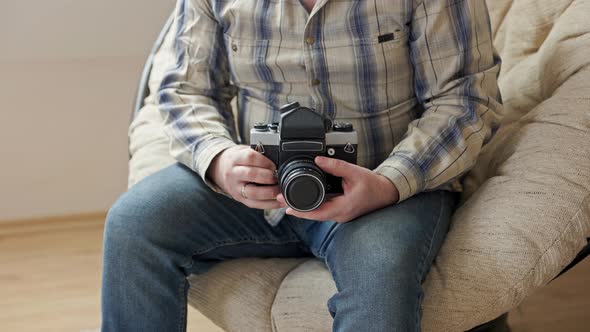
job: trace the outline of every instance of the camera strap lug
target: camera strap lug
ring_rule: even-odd
[[[262,143],[260,141],[256,146],[255,150],[260,153],[263,154],[265,154],[265,149]]]

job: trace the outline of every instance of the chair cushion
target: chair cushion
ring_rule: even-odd
[[[141,110],[131,124],[129,130],[129,149],[131,157],[129,161],[129,168],[128,187],[131,187],[142,179],[176,162],[176,161],[169,153],[169,141],[163,130],[162,120],[157,106],[151,104],[147,104]]]
[[[528,295],[546,284],[568,264],[590,236],[590,137],[590,73],[589,69],[590,27],[586,15],[590,10],[590,1],[559,0],[540,3],[534,0],[489,0],[496,45],[504,59],[500,82],[508,117],[494,139],[483,151],[478,163],[466,179],[462,205],[454,216],[451,230],[425,283],[423,331],[462,331],[491,320],[514,307]],[[312,259],[285,275],[295,264],[283,269],[282,259],[246,261],[239,260],[221,263],[208,273],[191,279],[192,287],[189,296],[190,302],[225,330],[243,330],[270,331],[329,330],[330,316],[324,305],[335,289],[329,274],[320,262]],[[130,185],[173,161],[167,152],[167,140],[162,130],[162,121],[149,96],[148,103],[135,120],[130,131],[132,158],[130,164]],[[155,66],[150,86],[157,87],[164,64]],[[161,51],[163,62],[171,42],[170,35]],[[266,269],[277,273],[259,274]],[[272,305],[272,326],[269,310]]]
[[[587,4],[583,4],[582,1],[566,0],[540,1],[536,0],[487,0],[491,18],[494,40],[494,45],[502,57],[502,64],[499,80],[499,86],[501,91],[506,112],[505,122],[514,121],[531,110],[544,100],[550,97],[551,93],[578,68],[581,63],[579,57],[585,57],[585,48],[567,47],[573,54],[563,57],[554,57],[554,52],[567,44],[576,44],[580,41],[567,39],[588,30],[588,24],[582,21]],[[555,69],[564,70],[560,75],[547,66],[556,65]],[[548,58],[553,58],[550,63]]]
[[[167,33],[158,51],[154,56],[148,84],[148,88],[150,92],[144,101],[144,107],[137,113],[128,130],[130,156],[129,167],[128,187],[132,186],[144,178],[176,162],[169,152],[169,140],[164,131],[164,124],[157,105],[156,94],[166,70],[174,64],[175,60],[173,52],[174,33]],[[177,30],[174,22],[169,31]]]
[[[189,278],[190,286],[188,297],[189,303],[220,327],[232,331],[271,331],[271,309],[277,290],[287,274],[307,259],[267,259],[245,258],[228,261],[216,265],[207,273],[199,275],[194,275]]]
[[[465,330],[495,318],[517,306],[524,298],[551,281],[576,255],[587,243],[590,232],[590,156],[590,116],[582,105],[589,102],[584,95],[590,93],[590,69],[571,78],[558,93],[515,123],[501,129],[466,182],[478,189],[455,214],[450,232],[425,283],[426,295],[423,306],[425,331],[456,331]],[[481,179],[487,179],[480,185]]]
[[[311,331],[331,331],[332,322],[332,318],[328,310],[327,303],[328,299],[336,292],[336,287],[334,281],[324,263],[317,259],[310,259],[297,267],[289,273],[280,286],[272,307],[272,313],[273,331],[288,332]]]

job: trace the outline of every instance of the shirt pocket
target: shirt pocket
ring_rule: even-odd
[[[408,84],[407,82],[412,80],[413,69],[410,59],[410,49],[408,43],[407,33],[402,30],[376,37],[372,39],[372,47],[374,59],[377,68],[376,83],[391,83]]]
[[[412,84],[412,69],[406,35],[402,32],[394,32],[392,39],[380,42],[377,34],[364,38],[357,38],[347,39],[343,38],[328,40],[323,44],[327,45],[325,50],[329,68],[331,69],[330,78],[334,83],[343,85],[360,84],[371,86],[379,86],[384,89],[387,83],[395,82],[403,86]]]
[[[264,82],[272,78],[269,67],[267,65],[267,59],[269,48],[269,40],[259,40],[236,38],[225,34],[224,39],[228,53],[228,57],[232,79],[235,84],[252,84]]]

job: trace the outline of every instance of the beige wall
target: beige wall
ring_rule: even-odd
[[[51,0],[36,0],[22,1],[0,1],[0,120],[0,221],[6,220],[91,212],[106,210],[126,188],[127,126],[137,81],[144,61],[153,41],[174,4],[174,0]]]

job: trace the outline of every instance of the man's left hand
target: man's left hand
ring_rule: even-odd
[[[399,192],[392,182],[387,178],[362,167],[337,159],[322,157],[316,157],[315,163],[325,172],[342,178],[342,185],[344,194],[327,200],[316,210],[309,212],[299,212],[289,208],[286,211],[287,214],[301,218],[319,221],[326,221],[347,222],[378,209],[394,204],[399,200]],[[281,193],[276,198],[285,208],[287,206]]]

